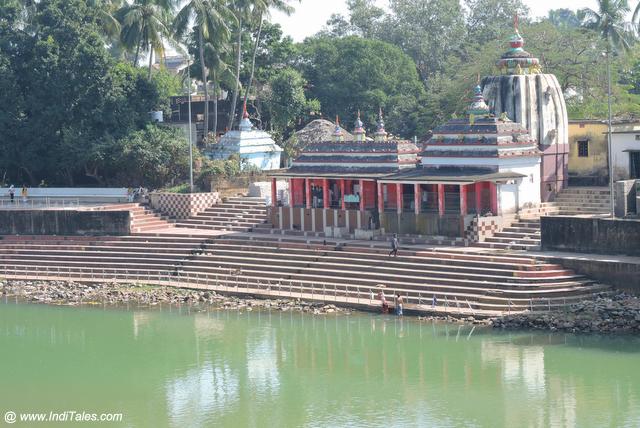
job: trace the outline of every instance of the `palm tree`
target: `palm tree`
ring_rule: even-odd
[[[611,216],[614,217],[614,208],[615,202],[613,184],[612,155],[612,145],[611,141],[612,127],[611,86],[611,71],[610,58],[612,53],[618,50],[629,51],[633,36],[625,19],[630,10],[627,0],[597,0],[598,6],[597,11],[589,8],[586,8],[579,11],[578,16],[584,26],[597,32],[606,43],[606,55],[608,87],[608,127],[609,181],[611,198]]]
[[[122,24],[121,39],[124,46],[132,50],[134,46],[136,50],[133,64],[137,65],[140,49],[142,47],[149,50],[149,56],[148,75],[150,79],[151,74],[153,54],[155,52],[158,58],[164,57],[164,47],[163,36],[169,38],[170,32],[168,23],[173,9],[173,2],[170,0],[135,0],[131,3],[127,3],[119,12]]]
[[[227,40],[229,37],[229,30],[226,22],[232,15],[224,3],[220,0],[189,0],[178,13],[174,21],[175,32],[178,37],[184,36],[189,26],[193,19],[197,33],[197,43],[201,68],[201,74],[204,90],[205,105],[204,118],[204,128],[205,142],[209,129],[209,112],[207,83],[208,79],[207,69],[205,61],[205,40],[209,40],[211,34],[218,34],[221,39]]]
[[[120,33],[121,29],[121,25],[117,18],[117,12],[122,5],[122,0],[90,0],[86,2],[90,8],[96,10],[97,18],[98,23],[104,35],[108,42],[116,39]]]
[[[257,0],[254,6],[253,15],[257,18],[258,26],[252,57],[250,76],[245,91],[243,104],[247,104],[247,100],[253,81],[256,58],[261,36],[261,33],[265,15],[269,16],[269,10],[272,8],[283,12],[289,15],[294,11],[293,7],[288,4],[288,0]]]
[[[578,17],[584,27],[591,29],[599,33],[603,40],[607,41],[607,53],[610,53],[617,49],[629,50],[632,39],[632,33],[625,19],[630,10],[627,0],[597,0],[598,5],[597,10],[589,8],[585,8],[578,11]],[[636,8],[636,13],[638,12],[638,8]]]

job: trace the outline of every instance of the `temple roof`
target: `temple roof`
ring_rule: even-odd
[[[408,171],[403,171],[393,175],[387,176],[381,179],[382,182],[401,182],[406,181],[426,183],[455,184],[460,184],[480,182],[492,182],[505,181],[525,177],[525,175],[520,173],[508,171],[504,172],[498,172],[480,168],[455,168],[440,168],[436,170],[429,168],[419,168]]]
[[[404,169],[414,169],[419,161],[419,148],[410,141],[402,140],[392,140],[390,141],[324,141],[307,145],[294,161],[289,169],[277,173],[278,176],[329,177],[337,177],[356,176],[362,178],[378,177],[395,173]]]

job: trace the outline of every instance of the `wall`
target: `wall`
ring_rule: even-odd
[[[577,273],[601,282],[605,284],[614,286],[618,289],[638,295],[640,295],[640,262],[634,262],[626,259],[618,260],[595,259],[591,258],[571,257],[543,257],[545,262],[561,264],[565,268],[574,270]]]
[[[553,216],[555,217],[541,217],[541,246],[543,251],[566,251],[601,254],[620,254],[640,256],[640,220],[605,219]]]
[[[128,202],[128,188],[67,188],[45,187],[27,187],[27,199],[35,198],[42,199],[46,198],[61,199],[80,199],[81,202]],[[9,191],[8,187],[0,187],[0,198],[9,198]],[[15,185],[15,197],[21,200],[21,194],[22,186]]]
[[[369,219],[373,214],[369,211],[361,212],[357,210],[348,210],[313,208],[309,209],[298,207],[269,207],[269,215],[271,223],[275,229],[314,232],[324,232],[324,227],[344,227],[352,234],[356,228],[361,229],[368,229]]]
[[[217,192],[207,193],[198,193],[186,194],[168,193],[154,192],[150,194],[150,204],[152,208],[170,217],[178,219],[184,219],[195,215],[216,204],[219,200],[219,195]]]
[[[503,172],[509,171],[526,175],[520,179],[517,179],[515,184],[507,184],[499,185],[500,202],[499,209],[500,213],[505,214],[512,214],[516,212],[516,202],[519,209],[527,207],[539,206],[541,201],[540,196],[540,162],[535,162],[530,158],[518,159],[519,163],[515,163],[516,159],[511,159],[509,164],[500,167],[498,171]],[[513,196],[510,197],[509,193],[516,194],[515,201]]]
[[[87,211],[65,210],[7,210],[0,212],[0,235],[16,234],[25,235],[128,235],[130,231],[130,211]]]
[[[608,169],[607,124],[600,121],[569,121],[569,181],[571,185],[584,186],[606,186],[608,181]],[[578,140],[589,140],[588,148],[588,157],[578,157]]]
[[[542,183],[541,200],[546,201],[552,199],[556,192],[566,186],[568,155],[568,117],[563,92],[555,76],[550,74],[536,74],[534,75],[513,75],[491,76],[484,78],[482,82],[483,94],[491,110],[497,115],[504,112],[512,120],[521,124],[528,129],[533,138],[538,142],[542,152],[541,177]]]
[[[640,151],[640,140],[636,140],[636,135],[640,135],[640,126],[634,131],[626,130],[636,128],[631,125],[626,125],[624,128],[620,125],[615,127],[612,136],[612,140],[613,174],[615,181],[622,180],[630,178],[630,154],[624,150],[631,150]]]
[[[624,180],[614,183],[615,205],[614,206],[616,217],[624,217],[628,215],[635,215],[637,211],[636,200],[636,180]]]

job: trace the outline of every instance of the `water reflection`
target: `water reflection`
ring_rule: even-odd
[[[232,426],[380,426],[563,427],[640,426],[640,375],[637,370],[640,340],[519,333],[499,333],[482,327],[427,323],[387,316],[318,317],[282,312],[242,313],[221,311],[197,313],[183,307],[169,310],[106,310],[0,305],[0,401],[11,407],[34,403],[54,410],[68,405],[107,408],[121,408],[128,417],[125,426],[183,427]]]

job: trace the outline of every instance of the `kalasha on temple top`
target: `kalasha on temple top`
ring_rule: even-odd
[[[276,175],[285,177],[330,177],[371,178],[379,177],[395,173],[408,168],[413,169],[418,165],[420,149],[411,141],[388,138],[384,126],[382,112],[380,111],[377,129],[374,135],[374,139],[367,139],[364,127],[359,114],[354,124],[354,139],[350,141],[345,140],[337,119],[332,141],[325,141],[308,144],[294,160],[290,168]]]
[[[539,59],[534,57],[523,49],[524,44],[524,40],[519,32],[518,25],[518,16],[516,15],[514,19],[514,27],[515,33],[510,39],[510,49],[502,55],[496,64],[503,74],[514,74],[518,75],[523,74],[537,74],[541,73],[541,68]]]

